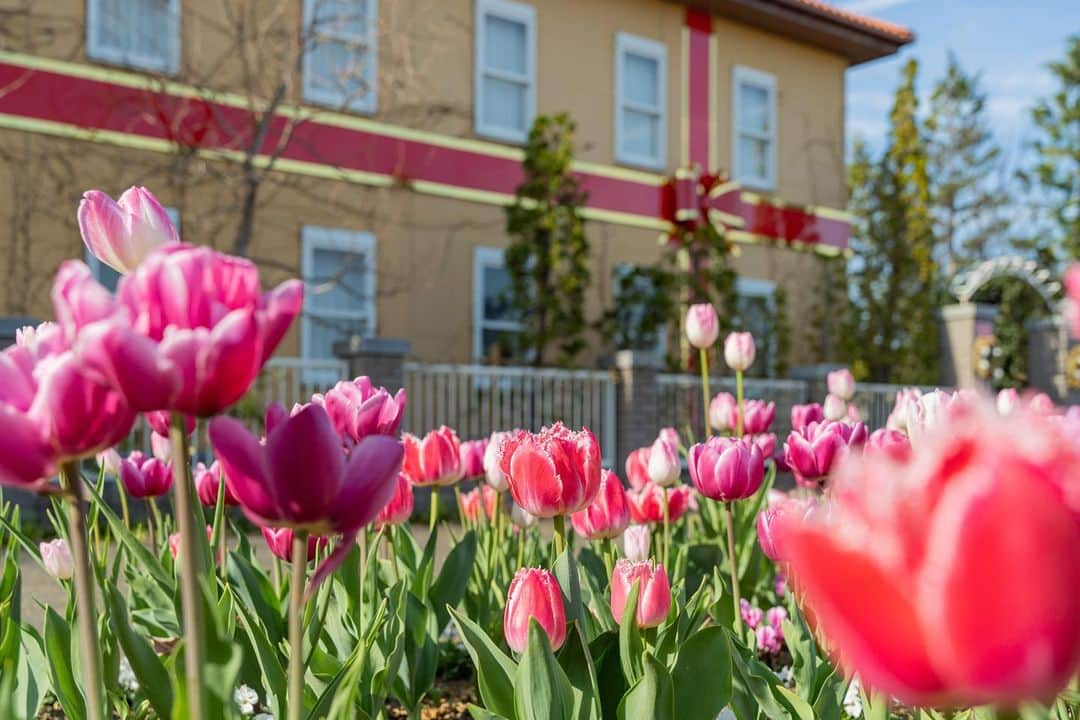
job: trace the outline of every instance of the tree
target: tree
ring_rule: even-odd
[[[1035,236],[1027,242],[1037,250],[1051,251],[1056,260],[1080,260],[1080,34],[1069,38],[1065,58],[1047,65],[1058,85],[1053,93],[1036,104],[1031,113],[1037,134],[1029,147],[1034,157],[1032,164],[1018,174],[1032,196],[1031,202],[1036,211]]]
[[[891,113],[891,126],[886,148],[878,159],[872,158],[864,143],[857,143],[849,173],[852,196],[851,208],[857,219],[852,244],[854,255],[849,265],[851,310],[845,325],[845,349],[857,374],[875,381],[906,383],[933,383],[937,377],[937,327],[935,313],[939,299],[938,272],[933,256],[934,240],[925,139],[918,120],[918,103],[916,91],[917,61],[911,60],[904,66]]]
[[[552,117],[539,115],[534,122],[527,141],[523,163],[524,179],[516,189],[514,203],[506,209],[507,231],[512,240],[505,253],[505,262],[511,277],[511,303],[525,322],[525,328],[518,339],[519,352],[537,366],[545,365],[550,347],[556,346],[559,364],[567,364],[585,347],[584,332],[587,328],[584,309],[586,291],[590,283],[589,247],[580,210],[588,198],[571,169],[575,124],[564,112]]]
[[[1002,155],[1000,147],[995,143],[986,113],[986,94],[981,90],[979,77],[966,74],[950,53],[946,74],[936,85],[931,95],[926,125],[929,175],[934,231],[938,247],[935,256],[947,279],[974,262],[984,259],[991,253],[995,242],[1001,239],[1009,224],[1002,212],[1009,200],[1002,181]]]

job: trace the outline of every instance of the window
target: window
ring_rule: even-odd
[[[489,247],[476,247],[474,254],[473,293],[473,355],[476,360],[497,360],[515,356],[515,338],[524,328],[511,301],[511,277],[504,263],[503,250]]]
[[[87,0],[87,55],[92,59],[147,70],[172,74],[178,70],[179,46],[179,0]]]
[[[615,135],[617,161],[661,170],[665,165],[666,120],[665,116],[666,86],[666,48],[662,43],[622,33],[616,35],[615,80],[616,84]]]
[[[363,112],[375,112],[377,102],[377,0],[305,0],[304,9],[307,33],[303,71],[303,93],[306,100],[320,104]]]
[[[535,111],[535,9],[531,6],[505,0],[476,0],[475,95],[475,126],[478,134],[510,142],[523,142],[527,137]]]
[[[774,189],[776,185],[776,149],[777,141],[776,78],[771,74],[739,66],[735,68],[733,81],[734,175],[737,181],[763,189]]]
[[[773,349],[775,304],[775,283],[770,281],[739,277],[736,282],[739,329],[751,332],[757,342],[757,351],[754,363],[745,373],[751,377],[765,377],[771,375],[774,353]]]
[[[614,340],[616,349],[642,350],[652,352],[662,359],[666,352],[666,321],[662,313],[656,313],[655,302],[659,294],[667,292],[664,288],[658,286],[654,275],[650,275],[647,269],[638,268],[628,263],[618,263],[613,268],[615,333]]]
[[[111,292],[115,293],[121,274],[111,267],[103,263],[86,248],[85,255],[85,261],[89,267],[95,279]],[[179,233],[181,227],[179,210],[174,207],[163,207]]]
[[[375,335],[376,325],[375,300],[375,237],[369,233],[305,225],[302,230],[302,270],[305,287],[304,309],[301,322],[301,356],[306,359],[326,360],[336,358],[333,349],[335,344],[354,336],[369,337]],[[305,382],[315,383],[323,380],[312,373],[305,373]],[[324,382],[332,382],[339,378],[328,376]]]

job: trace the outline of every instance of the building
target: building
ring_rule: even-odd
[[[184,240],[245,252],[262,265],[267,282],[300,274],[308,283],[306,314],[281,351],[308,358],[330,357],[336,340],[355,335],[409,338],[414,358],[434,363],[484,360],[494,339],[518,326],[499,298],[508,281],[502,262],[505,206],[520,176],[521,146],[534,116],[566,110],[577,121],[594,282],[586,310],[594,318],[613,302],[613,277],[623,266],[656,262],[660,236],[670,228],[675,176],[690,166],[731,176],[719,198],[690,197],[734,217],[740,294],[765,310],[777,286],[787,288],[792,325],[800,328],[822,280],[822,258],[844,251],[848,234],[844,161],[844,79],[848,67],[893,53],[914,38],[908,30],[838,9],[820,0],[217,0],[0,0],[0,216],[1,315],[48,317],[50,280],[61,260],[83,254],[73,216],[81,191],[94,186],[115,195],[131,184],[147,185],[174,210]],[[596,339],[585,361],[607,350]],[[104,281],[116,283],[108,268],[95,268]]]

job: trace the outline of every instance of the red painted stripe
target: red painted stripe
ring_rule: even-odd
[[[712,77],[709,54],[709,39],[710,33],[692,26],[689,33],[688,73],[689,151],[689,162],[698,164],[705,171],[709,171],[711,132],[709,110],[709,94]]]

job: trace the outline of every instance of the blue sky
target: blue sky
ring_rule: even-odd
[[[893,57],[858,66],[847,72],[847,124],[849,144],[856,137],[862,137],[874,147],[880,147],[888,126],[887,118],[902,63],[914,55],[920,62],[919,94],[925,101],[932,85],[943,74],[950,49],[967,72],[981,71],[982,87],[989,95],[989,112],[997,138],[1008,155],[1014,157],[1031,133],[1028,110],[1036,99],[1047,94],[1055,87],[1044,63],[1064,56],[1066,38],[1080,31],[1080,0],[834,0],[839,6],[913,28],[918,39]]]

